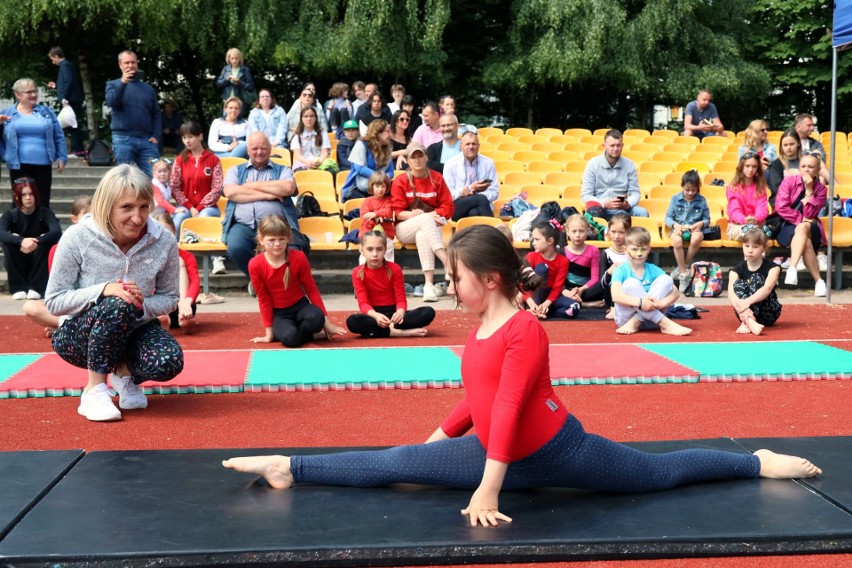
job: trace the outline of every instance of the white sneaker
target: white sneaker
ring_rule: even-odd
[[[447,282],[440,282],[434,285],[436,296],[438,297],[447,296]]]
[[[120,377],[114,373],[109,377],[113,388],[119,395],[119,407],[124,410],[141,409],[147,408],[148,402],[142,388],[138,385],[134,383],[132,377]]]
[[[423,302],[437,302],[437,296],[436,292],[435,287],[432,283],[425,283],[423,290]]]
[[[227,274],[227,270],[224,263],[224,257],[213,257],[213,265],[211,273],[215,275],[222,274]]]
[[[780,266],[785,269],[789,268],[790,266],[791,259],[788,257],[787,256],[783,262],[782,262]]]
[[[26,295],[26,299],[31,300],[40,300],[41,296],[37,291],[33,290],[29,290]]]
[[[681,293],[685,293],[687,289],[692,282],[692,278],[690,274],[679,274],[678,278],[679,282],[678,286]]]
[[[795,267],[791,266],[786,271],[785,281],[785,285],[795,286],[798,285],[798,275]]]
[[[814,292],[814,297],[824,297],[827,295],[826,286],[825,280],[821,279],[816,282]]]
[[[12,295],[12,299],[17,301],[26,300],[27,298],[27,292],[21,291],[17,292],[16,292]]]
[[[824,254],[818,254],[817,257],[818,263],[818,267],[820,271],[820,272],[824,272],[828,269],[827,256]]]
[[[91,421],[113,421],[122,419],[121,412],[115,406],[112,401],[108,387],[104,382],[96,385],[82,395],[78,409],[78,413]]]
[[[798,271],[805,271],[806,267],[803,260],[803,256],[798,262],[796,269]]]
[[[676,267],[671,271],[670,275],[672,279],[673,280],[677,280],[679,277],[681,273],[678,267]]]

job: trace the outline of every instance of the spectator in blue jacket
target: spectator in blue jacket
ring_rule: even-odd
[[[120,164],[135,164],[151,178],[153,164],[159,157],[158,140],[162,133],[161,112],[155,90],[142,80],[145,74],[138,70],[138,57],[133,51],[125,50],[118,55],[119,66],[122,72],[121,78],[110,81],[106,85],[105,102],[111,109],[111,125],[113,149],[116,162]]]
[[[52,63],[59,67],[57,81],[46,84],[50,88],[56,90],[56,94],[63,106],[67,105],[71,107],[77,117],[78,127],[68,129],[70,140],[70,154],[80,157],[84,156],[84,148],[81,124],[83,120],[83,108],[84,94],[73,66],[65,57],[63,50],[59,47],[53,47],[49,52],[48,56]]]
[[[257,95],[252,75],[249,68],[245,63],[241,51],[237,48],[230,48],[226,54],[226,63],[215,83],[221,94],[221,98],[223,102],[232,97],[237,97],[243,102],[240,116],[244,118],[257,100]]]
[[[61,174],[67,161],[67,148],[64,134],[55,114],[51,109],[38,103],[38,92],[35,82],[27,77],[14,82],[13,90],[18,102],[0,112],[0,121],[2,132],[2,142],[0,149],[10,171],[10,180],[14,188],[14,180],[24,177],[33,178],[40,191],[39,206],[50,207],[50,200],[53,165]]]

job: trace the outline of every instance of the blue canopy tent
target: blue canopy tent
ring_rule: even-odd
[[[826,278],[830,281],[832,254],[833,220],[833,197],[835,193],[835,166],[836,154],[834,150],[836,141],[836,115],[837,93],[837,66],[838,52],[852,46],[852,0],[835,0],[834,7],[832,42],[833,51],[832,72],[831,132],[831,146],[832,150],[830,158],[830,181],[828,205],[828,231],[827,238],[828,268]],[[831,304],[831,295],[832,285],[827,287],[827,302]]]

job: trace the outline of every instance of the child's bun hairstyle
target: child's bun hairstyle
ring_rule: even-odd
[[[692,169],[685,172],[684,173],[681,180],[681,187],[687,184],[690,184],[696,187],[700,194],[701,183],[701,179],[699,174],[697,170]]]
[[[651,235],[646,228],[639,226],[632,227],[627,231],[625,239],[628,243],[638,247],[642,247],[650,245],[651,239]]]
[[[757,227],[752,227],[743,234],[742,242],[761,246],[765,248],[768,242],[768,237],[762,229]]]
[[[482,278],[490,274],[497,274],[504,294],[507,298],[514,299],[518,291],[531,291],[541,285],[543,278],[535,274],[533,270],[523,262],[511,242],[495,227],[488,225],[474,225],[454,234],[447,249],[448,262],[453,274],[454,282],[457,282],[458,266],[460,262],[476,276]]]
[[[536,219],[531,226],[531,230],[538,230],[544,238],[549,240],[552,239],[556,248],[558,249],[564,247],[566,243],[566,237],[561,223],[555,219]]]
[[[630,214],[624,211],[618,211],[611,216],[608,222],[608,227],[611,227],[615,224],[621,224],[625,230],[629,230],[632,226],[632,218]]]

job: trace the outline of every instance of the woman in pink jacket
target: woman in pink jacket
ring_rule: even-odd
[[[741,155],[733,180],[727,189],[727,206],[726,210],[728,220],[727,233],[728,239],[742,241],[743,234],[751,227],[763,228],[768,214],[768,190],[761,159],[757,152],[750,150]]]

